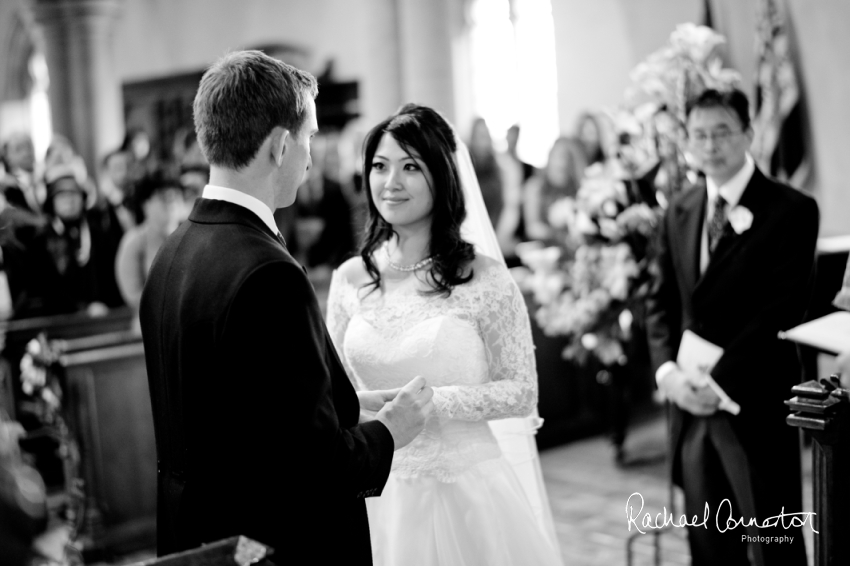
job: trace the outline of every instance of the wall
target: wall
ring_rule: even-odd
[[[116,25],[116,60],[119,76],[125,81],[148,79],[203,68],[228,50],[258,46],[262,44],[281,43],[303,48],[311,53],[311,57],[301,63],[311,72],[320,73],[329,59],[333,59],[339,79],[355,79],[362,73],[360,51],[363,44],[360,34],[364,14],[357,7],[362,3],[345,0],[243,0],[236,2],[229,0],[125,0],[122,15]]]
[[[591,2],[584,0],[551,0],[555,28],[556,50],[556,61],[558,73],[559,122],[563,134],[573,134],[576,120],[581,112],[590,109],[613,108],[622,102],[624,91],[630,85],[629,75],[633,68],[650,53],[662,47],[678,23],[701,20],[702,14],[702,0],[595,0]]]

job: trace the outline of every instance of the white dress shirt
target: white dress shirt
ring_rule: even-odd
[[[700,248],[700,274],[704,273],[709,263],[708,225],[714,213],[714,203],[718,194],[722,196],[726,202],[726,216],[738,203],[755,170],[754,159],[747,152],[745,162],[741,169],[730,179],[722,185],[718,186],[710,177],[706,177],[706,185],[708,200],[706,208],[706,214],[703,224]],[[672,371],[678,367],[675,361],[668,361],[661,365],[656,372],[656,382],[660,386],[663,379]]]
[[[279,235],[280,233],[273,216],[273,212],[268,206],[258,199],[243,192],[228,188],[207,184],[203,190],[201,197],[206,199],[226,201],[243,207],[251,211],[263,221],[269,228],[273,234]]]

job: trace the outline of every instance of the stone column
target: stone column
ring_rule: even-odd
[[[403,101],[401,72],[402,48],[398,23],[398,0],[365,0],[365,5],[361,11],[365,19],[363,24],[365,65],[360,89],[362,120],[367,130],[396,110]]]
[[[449,0],[436,0],[425,2],[418,0],[398,0],[399,10],[399,27],[402,50],[401,68],[404,101],[421,103],[436,108],[451,120],[455,120],[454,66],[452,48],[453,42],[452,31],[454,27],[451,17],[455,13]]]
[[[98,161],[106,152],[118,146],[122,140],[124,128],[121,87],[114,68],[112,35],[113,23],[120,5],[120,0],[34,0],[33,7],[36,20],[43,30],[46,55],[50,78],[49,95],[54,131],[69,138],[78,152],[84,159],[91,175],[96,174]]]

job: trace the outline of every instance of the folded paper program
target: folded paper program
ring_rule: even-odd
[[[699,336],[690,330],[686,330],[683,334],[677,358],[677,364],[686,373],[700,376],[709,387],[717,394],[720,399],[719,409],[724,410],[734,415],[738,415],[741,409],[739,405],[727,395],[711,376],[710,372],[723,353],[723,349]]]

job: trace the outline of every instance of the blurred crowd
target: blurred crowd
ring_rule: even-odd
[[[121,145],[101,158],[96,172],[90,172],[67,138],[54,136],[44,156],[36,156],[31,138],[25,133],[14,134],[3,140],[0,155],[0,252],[2,256],[2,276],[0,280],[0,317],[15,319],[85,312],[95,316],[124,305],[137,309],[147,270],[161,242],[182,221],[207,182],[209,170],[190,131],[178,137],[169,159],[163,160],[154,152],[148,135],[143,130],[130,130]]]
[[[580,115],[573,132],[562,135],[553,142],[543,168],[537,168],[522,160],[517,152],[521,131],[518,125],[511,126],[505,134],[504,150],[498,150],[486,122],[481,117],[474,121],[468,143],[470,152],[489,214],[509,266],[520,265],[517,255],[517,244],[528,241],[550,241],[556,235],[549,221],[548,210],[553,203],[565,197],[576,197],[586,168],[597,163],[604,163],[613,156],[613,125],[607,115],[587,112]]]
[[[95,172],[89,171],[67,138],[56,135],[43,156],[36,156],[31,138],[23,132],[7,136],[0,147],[0,320],[85,312],[95,316],[124,305],[137,310],[148,269],[161,243],[189,214],[209,178],[209,168],[190,128],[177,134],[169,152],[159,151],[144,130],[131,129],[120,146],[102,157]],[[605,134],[611,130],[603,114],[584,113],[572,133],[555,140],[544,167],[538,169],[520,159],[517,151],[521,130],[514,124],[496,143],[484,119],[475,119],[467,142],[491,219],[509,264],[517,266],[516,245],[524,241],[548,239],[554,235],[546,217],[550,204],[563,197],[576,195],[585,167],[610,158]],[[293,256],[318,273],[334,268],[355,253],[366,216],[366,196],[362,190],[360,151],[362,133],[356,122],[343,130],[320,134],[313,142],[313,166],[292,207],[276,211],[275,217]]]

